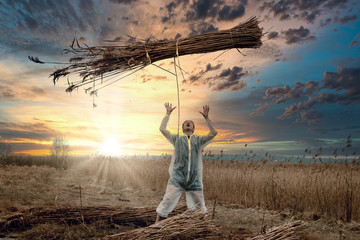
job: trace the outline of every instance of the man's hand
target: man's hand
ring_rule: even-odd
[[[164,105],[166,109],[167,113],[166,114],[170,115],[172,112],[176,107],[177,106],[174,107],[173,108],[171,103],[165,103]]]
[[[209,111],[210,109],[208,105],[204,105],[206,106],[203,106],[203,112],[199,111],[199,113],[201,113],[205,119],[209,119],[208,118]]]

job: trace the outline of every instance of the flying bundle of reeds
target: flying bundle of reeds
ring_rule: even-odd
[[[258,25],[257,17],[253,17],[244,22],[230,29],[177,39],[178,40],[166,41],[147,42],[128,45],[109,45],[90,47],[85,44],[83,48],[75,38],[69,49],[65,50],[65,53],[71,53],[75,55],[69,59],[68,66],[59,69],[55,71],[49,76],[53,78],[54,84],[62,77],[66,76],[72,73],[78,73],[83,79],[76,82],[68,82],[69,86],[66,91],[70,92],[81,86],[92,84],[91,88],[85,89],[94,92],[96,84],[115,79],[121,77],[126,77],[129,70],[133,73],[157,61],[184,55],[206,53],[235,48],[259,48],[262,44],[261,40],[262,32]],[[38,63],[45,63],[36,58],[29,56],[29,59]]]

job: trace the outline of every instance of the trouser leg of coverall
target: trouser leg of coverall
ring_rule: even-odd
[[[174,209],[178,202],[182,194],[183,190],[173,185],[169,184],[168,183],[166,190],[166,192],[161,202],[158,206],[156,210],[157,213],[163,218],[167,218],[169,213]]]
[[[206,213],[207,210],[205,206],[204,195],[202,190],[200,191],[186,191],[186,200],[188,208],[194,210],[201,209],[203,213]]]

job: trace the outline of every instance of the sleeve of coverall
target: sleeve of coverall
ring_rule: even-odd
[[[160,127],[160,131],[167,140],[173,145],[175,144],[175,136],[171,134],[169,130],[166,129],[168,121],[169,121],[170,115],[166,114],[161,123]]]
[[[203,148],[210,143],[213,138],[217,135],[217,131],[214,129],[213,124],[208,117],[206,120],[206,123],[210,131],[207,136],[202,137],[202,142],[201,144],[202,148]]]

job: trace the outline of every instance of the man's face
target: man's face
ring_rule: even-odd
[[[186,135],[186,132],[191,132],[191,135],[194,131],[194,125],[193,121],[189,120],[187,120],[183,123],[182,128],[183,126],[183,131]]]

